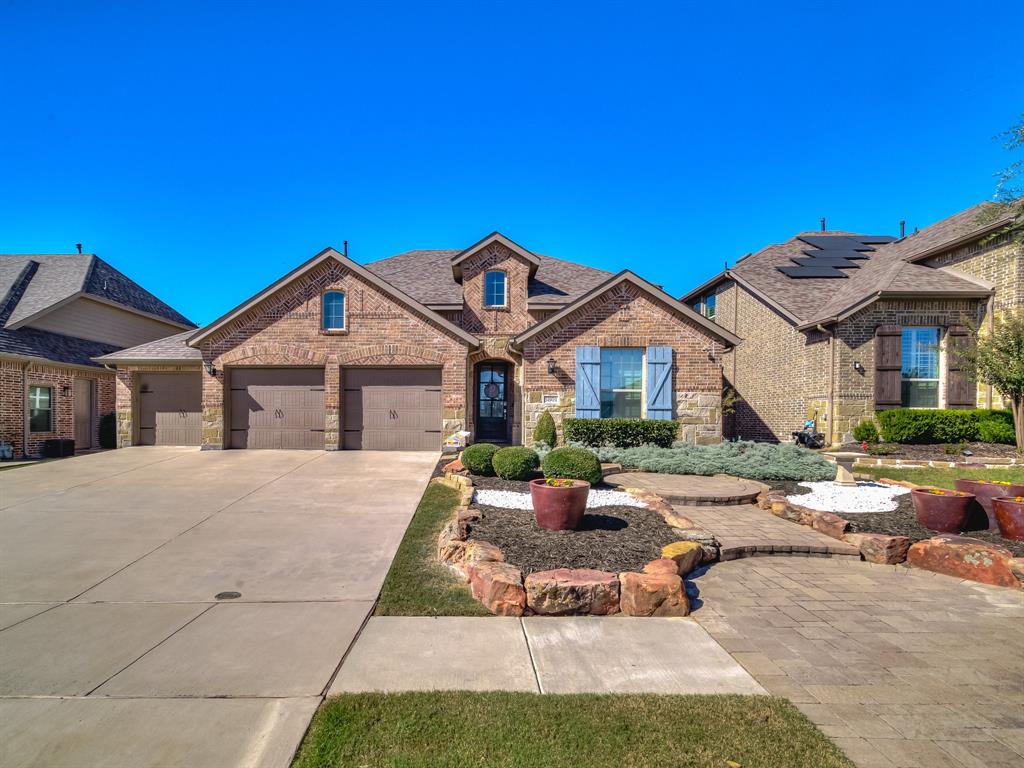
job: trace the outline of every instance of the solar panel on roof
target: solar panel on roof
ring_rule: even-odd
[[[818,258],[819,257],[834,257],[855,260],[862,260],[870,258],[871,253],[869,252],[841,249],[830,250],[804,250],[803,252],[806,256]]]
[[[800,236],[800,240],[816,248],[823,250],[850,250],[861,251],[865,250],[869,251],[874,249],[873,248],[852,237],[841,235],[810,235],[806,236]]]
[[[846,274],[840,270],[832,267],[802,266],[796,266],[792,267],[778,267],[778,270],[790,277],[797,278],[847,278]]]
[[[815,256],[807,252],[808,258],[795,257],[790,260],[799,266],[816,266],[840,268],[859,268],[858,264],[843,257],[829,255],[825,256]]]

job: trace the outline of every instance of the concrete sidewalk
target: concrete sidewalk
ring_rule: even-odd
[[[585,617],[473,618],[465,617],[374,617],[368,622],[338,674],[328,694],[368,691],[452,690],[504,690],[554,694],[581,693],[644,693],[667,694],[707,693],[766,694],[764,688],[692,619],[663,618]]]

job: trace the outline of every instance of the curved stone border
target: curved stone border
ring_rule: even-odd
[[[712,534],[694,528],[692,522],[674,515],[671,505],[654,493],[636,490],[631,494],[662,515],[670,525],[677,523],[680,540],[663,548],[661,558],[649,562],[641,572],[614,573],[589,569],[557,569],[533,573],[523,579],[521,570],[506,562],[500,548],[486,541],[468,540],[468,525],[480,517],[472,507],[473,484],[470,478],[447,471],[445,476],[432,480],[460,491],[460,501],[453,517],[442,528],[437,540],[437,558],[463,581],[469,583],[472,595],[493,614],[506,616],[541,615],[610,615],[620,613],[631,616],[687,616],[690,609],[683,578],[701,563],[718,559],[718,542]]]
[[[764,488],[763,484],[753,481],[724,474],[717,474],[710,477],[722,478],[737,482],[750,489],[741,493],[728,495],[702,494],[665,493],[664,489],[659,489],[661,495],[657,497],[666,502],[683,506],[730,506],[753,503]],[[609,484],[628,492],[635,490],[612,481]],[[618,473],[610,472],[605,475],[606,482],[608,476]],[[626,470],[626,472],[639,472],[636,470]]]

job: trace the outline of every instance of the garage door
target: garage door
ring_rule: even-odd
[[[293,449],[324,449],[324,369],[296,368],[266,368],[262,369],[235,369],[230,372],[230,448]]]
[[[143,445],[200,445],[202,421],[202,387],[200,373],[162,374],[141,373],[140,377],[139,394],[139,443]]]
[[[343,370],[343,447],[347,449],[388,450],[439,450],[441,446],[442,413],[441,370],[437,369],[354,368]]]

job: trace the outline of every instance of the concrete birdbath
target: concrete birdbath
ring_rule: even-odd
[[[843,487],[857,487],[857,482],[853,475],[853,468],[854,464],[858,459],[865,458],[867,454],[856,452],[837,451],[839,452],[826,452],[823,454],[835,462],[837,466],[836,484]]]

